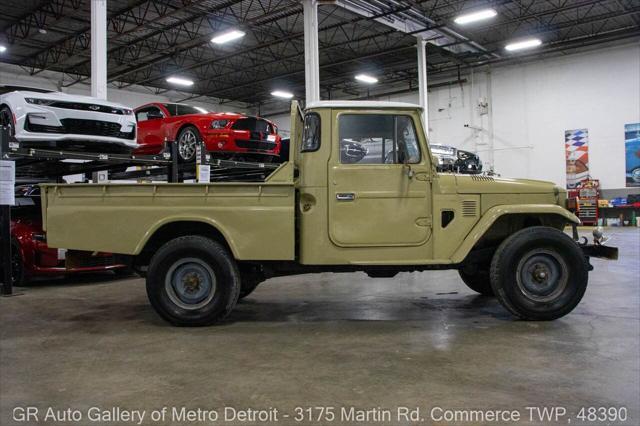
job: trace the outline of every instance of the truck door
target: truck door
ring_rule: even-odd
[[[431,171],[430,162],[422,148],[418,134],[417,115],[399,111],[391,113],[367,113],[355,111],[333,114],[334,124],[332,157],[329,162],[328,182],[329,226],[330,238],[335,245],[343,247],[406,246],[423,246],[431,237]]]

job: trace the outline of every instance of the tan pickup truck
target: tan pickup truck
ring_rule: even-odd
[[[200,325],[218,322],[231,312],[238,299],[249,294],[261,282],[271,277],[326,271],[341,272],[364,271],[372,277],[392,277],[399,272],[457,268],[463,281],[472,289],[484,295],[495,295],[512,314],[529,320],[551,320],[569,313],[580,301],[587,287],[590,256],[616,258],[617,249],[577,243],[576,227],[580,220],[566,208],[566,191],[550,182],[437,173],[423,127],[420,107],[410,104],[371,102],[328,101],[309,104],[304,112],[292,103],[290,159],[261,182],[194,184],[79,184],[43,185],[43,217],[49,246],[132,255],[137,269],[145,276],[149,300],[160,316],[177,325]],[[574,240],[563,232],[565,225],[574,225]]]

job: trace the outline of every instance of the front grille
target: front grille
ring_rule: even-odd
[[[270,142],[251,139],[252,140],[236,140],[235,142],[238,147],[242,148],[268,151],[269,150],[273,150],[277,147],[275,142]]]
[[[45,133],[65,133],[64,127],[58,126],[53,126],[43,125],[31,123],[28,117],[25,124],[25,130],[30,132]]]
[[[68,118],[61,120],[66,133],[75,134],[88,135],[103,136],[130,139],[135,139],[135,130],[128,132],[120,132],[121,126],[119,123],[108,122],[95,120],[75,119]]]
[[[117,123],[94,120],[76,119],[67,118],[60,120],[63,126],[51,126],[32,123],[28,116],[25,125],[25,130],[32,132],[85,135],[113,137],[125,139],[135,139],[135,129],[129,132],[124,132],[120,131],[121,125]]]
[[[124,109],[111,107],[103,105],[82,103],[78,102],[74,102],[56,101],[47,106],[57,108],[77,110],[97,112],[113,114],[121,115],[125,115]]]

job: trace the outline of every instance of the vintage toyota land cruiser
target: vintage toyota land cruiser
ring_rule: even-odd
[[[136,267],[145,275],[149,301],[161,316],[175,325],[201,325],[219,322],[231,312],[239,298],[246,296],[261,282],[271,277],[326,271],[340,272],[363,271],[372,277],[392,277],[399,272],[456,268],[465,284],[483,295],[493,295],[515,316],[531,320],[553,320],[569,313],[582,299],[587,286],[590,256],[616,258],[618,249],[578,243],[576,227],[580,220],[566,208],[566,191],[550,182],[506,179],[475,175],[437,174],[421,119],[421,107],[400,103],[326,101],[309,104],[303,113],[294,101],[292,105],[290,159],[261,182],[233,182],[202,184],[79,184],[43,185],[43,217],[49,246],[133,255]],[[562,232],[566,225],[574,226],[574,239]]]

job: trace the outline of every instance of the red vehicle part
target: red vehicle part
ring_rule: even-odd
[[[178,152],[182,161],[192,161],[195,157],[195,143],[202,140],[207,151],[228,158],[258,157],[269,160],[279,157],[281,146],[281,138],[274,123],[265,119],[233,113],[215,113],[187,105],[178,104],[152,103],[138,107],[135,111],[138,127],[137,140],[139,148],[134,152],[139,155],[154,155],[162,153],[166,149],[165,141],[176,141],[178,145]]]
[[[111,254],[105,253],[96,253],[76,251],[67,251],[49,248],[44,240],[44,235],[40,218],[32,211],[28,212],[33,214],[25,215],[23,209],[17,209],[11,222],[12,252],[13,273],[16,286],[36,277],[49,276],[60,276],[85,272],[99,272],[113,270],[119,272],[127,270],[129,266],[124,261]]]

